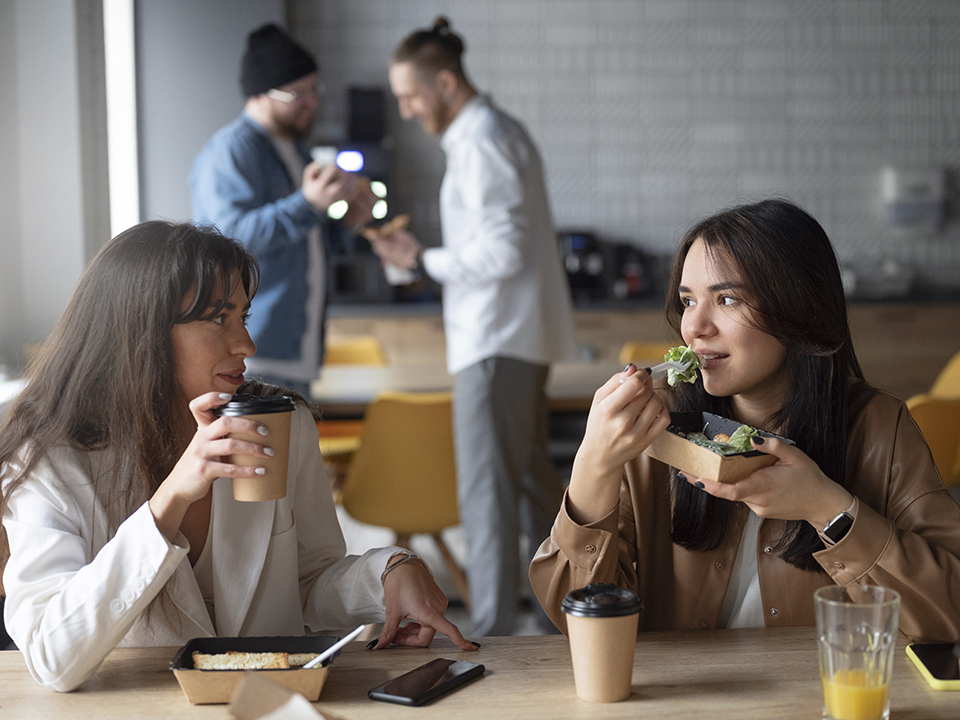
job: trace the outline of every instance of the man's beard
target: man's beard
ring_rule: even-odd
[[[274,118],[274,121],[277,128],[282,133],[298,140],[306,140],[310,137],[313,126],[313,117],[310,117],[308,121],[298,123],[295,119]]]

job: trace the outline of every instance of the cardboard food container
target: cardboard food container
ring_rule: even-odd
[[[281,684],[303,695],[312,702],[317,701],[327,676],[329,666],[339,652],[328,658],[319,667],[308,669],[299,668],[244,670],[199,670],[194,668],[192,653],[196,651],[209,654],[225,653],[229,651],[258,652],[319,653],[335,643],[338,638],[326,636],[300,637],[279,636],[273,637],[221,638],[195,638],[179,649],[169,665],[188,700],[193,704],[212,704],[229,702],[236,686],[246,672],[254,672]]]
[[[721,455],[682,437],[679,433],[703,432],[710,439],[720,433],[731,435],[742,423],[707,412],[671,412],[671,424],[666,432],[660,435],[644,452],[649,456],[692,476],[728,483],[742,479],[757,470],[777,463],[777,457],[754,450],[744,453]],[[790,440],[759,429],[759,435],[779,439],[792,444]]]

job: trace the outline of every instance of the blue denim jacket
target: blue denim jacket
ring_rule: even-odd
[[[195,223],[214,223],[224,234],[243,243],[260,263],[261,284],[252,304],[248,328],[257,348],[257,356],[287,360],[298,358],[306,323],[306,314],[308,250],[305,240],[312,227],[328,222],[325,216],[317,212],[296,187],[265,129],[244,114],[214,134],[195,159],[189,179]],[[311,161],[306,146],[298,142],[298,149],[306,162]],[[322,358],[325,303],[320,332]]]

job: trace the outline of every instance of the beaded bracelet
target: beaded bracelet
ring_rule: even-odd
[[[382,584],[386,576],[392,571],[402,564],[410,560],[422,560],[419,556],[411,552],[404,552],[403,557],[390,564],[385,568],[380,577],[381,584]]]

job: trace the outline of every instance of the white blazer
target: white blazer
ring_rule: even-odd
[[[318,432],[309,411],[298,406],[293,419],[287,494],[282,500],[250,503],[234,501],[229,478],[214,481],[211,542],[216,630],[187,557],[189,543],[181,533],[172,544],[159,532],[146,502],[121,524],[114,535],[108,531],[103,502],[94,491],[91,481],[107,454],[58,447],[39,463],[31,478],[14,493],[3,518],[11,553],[3,578],[7,597],[4,610],[7,630],[23,654],[31,674],[39,683],[61,691],[73,690],[94,673],[106,655],[116,646],[178,646],[195,637],[294,635],[339,629],[384,620],[383,589],[378,577],[396,548],[375,549],[360,556],[345,557],[345,547],[318,447]],[[173,602],[145,610],[166,585]]]

